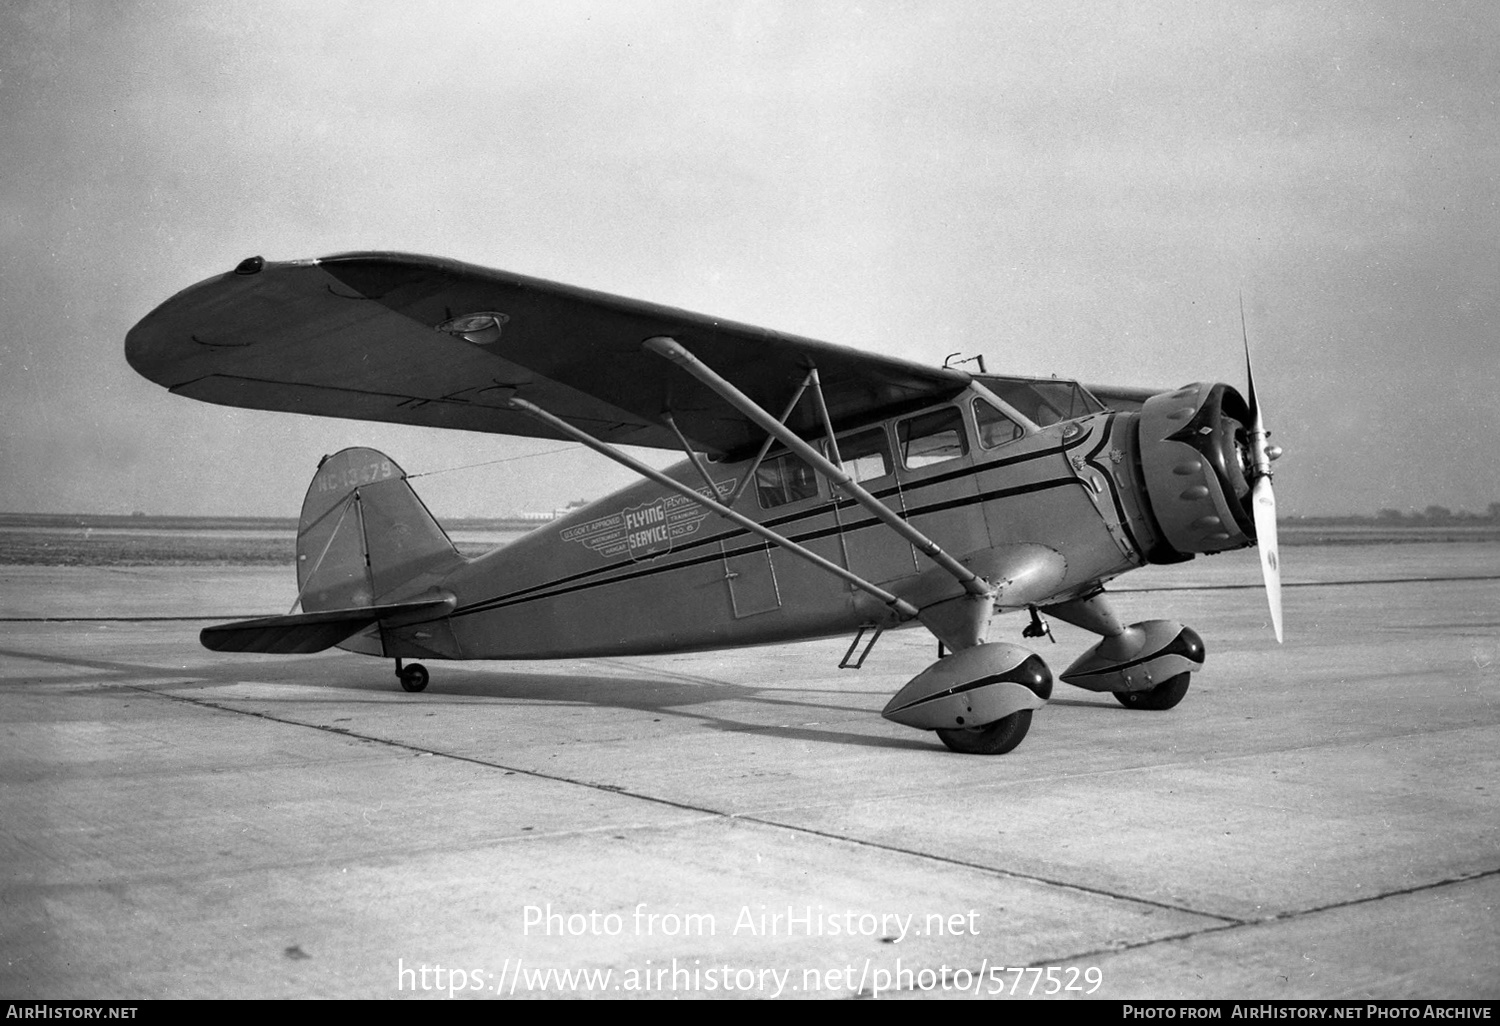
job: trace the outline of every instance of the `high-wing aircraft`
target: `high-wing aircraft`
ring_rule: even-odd
[[[299,612],[210,627],[200,637],[213,651],[307,653],[334,647],[393,660],[402,687],[421,692],[430,675],[415,659],[538,659],[719,649],[843,635],[853,639],[840,665],[858,669],[884,629],[920,624],[937,637],[939,658],[889,700],[884,717],[937,735],[955,752],[998,754],[1014,749],[1053,690],[1053,674],[1038,653],[986,637],[996,613],[1028,612],[1027,638],[1043,636],[1048,615],[1101,636],[1060,675],[1063,681],[1150,711],[1175,707],[1206,658],[1201,637],[1175,620],[1122,623],[1104,585],[1146,563],[1173,563],[1259,543],[1277,640],[1282,634],[1271,466],[1274,457],[1250,378],[1247,399],[1227,384],[1197,383],[1158,393],[930,367],[651,304],[441,259],[385,253],[359,253],[275,263],[255,256],[168,299],[128,333],[126,358],[139,373],[181,395],[231,406],[576,441],[634,470],[644,479],[479,558],[461,557],[389,456],[359,447],[323,458],[306,493],[296,543]],[[684,461],[661,472],[620,451],[619,445],[681,449]]]

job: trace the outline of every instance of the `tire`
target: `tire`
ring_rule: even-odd
[[[1129,692],[1114,692],[1113,694],[1120,703],[1128,708],[1153,711],[1164,711],[1175,707],[1184,697],[1189,687],[1191,674],[1185,671],[1148,690]]]
[[[945,745],[952,751],[963,754],[998,755],[1008,753],[1018,746],[1025,737],[1031,724],[1033,710],[1024,709],[982,727],[970,729],[938,729],[936,733]]]
[[[425,667],[420,664],[411,664],[404,669],[399,678],[403,689],[408,692],[415,693],[423,691],[427,687],[429,680],[429,674]]]

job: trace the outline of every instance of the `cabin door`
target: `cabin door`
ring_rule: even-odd
[[[733,615],[738,619],[781,608],[781,599],[772,561],[769,543],[751,551],[732,556],[728,555],[726,546],[720,542],[721,551],[724,555],[725,579],[728,587]]]

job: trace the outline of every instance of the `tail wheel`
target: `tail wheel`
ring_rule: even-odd
[[[1014,713],[990,724],[972,729],[937,729],[938,736],[949,749],[960,754],[997,755],[1008,753],[1018,746],[1025,737],[1031,724],[1033,710],[1026,709]]]
[[[1129,708],[1156,711],[1162,711],[1174,708],[1183,698],[1189,688],[1191,673],[1185,672],[1175,676],[1148,690],[1128,692],[1114,692],[1116,699],[1123,705]]]
[[[420,664],[412,664],[403,668],[397,675],[404,690],[413,693],[420,692],[425,689],[429,681],[429,674],[425,667]]]

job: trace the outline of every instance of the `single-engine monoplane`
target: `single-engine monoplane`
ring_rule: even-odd
[[[987,638],[996,613],[1029,614],[1023,637],[1041,637],[1048,615],[1101,636],[1059,676],[1138,710],[1175,707],[1206,658],[1204,642],[1190,627],[1167,619],[1125,624],[1112,607],[1105,584],[1131,569],[1259,544],[1276,637],[1282,634],[1270,444],[1250,376],[1247,396],[1223,383],[1196,383],[1158,392],[931,367],[615,296],[441,259],[386,253],[355,253],[298,262],[251,258],[170,298],[129,331],[125,355],[137,372],[183,396],[229,406],[576,441],[637,472],[642,480],[478,558],[462,557],[388,455],[356,447],[323,459],[305,496],[296,541],[298,612],[205,628],[200,640],[213,651],[309,653],[333,647],[393,660],[402,687],[419,693],[430,679],[419,659],[538,659],[718,649],[842,635],[853,639],[840,665],[858,669],[884,630],[919,624],[937,637],[939,658],[890,699],[883,716],[936,734],[955,752],[998,754],[1014,749],[1053,690],[1053,672],[1035,651]],[[619,445],[680,449],[685,460],[662,472],[621,451]]]

